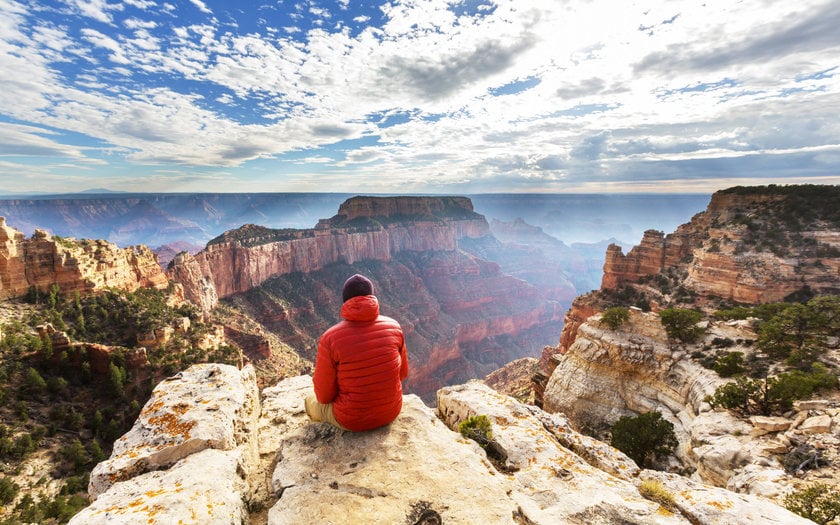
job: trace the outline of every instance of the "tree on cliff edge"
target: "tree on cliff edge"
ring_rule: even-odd
[[[703,315],[700,311],[678,308],[667,308],[660,312],[661,321],[669,337],[685,343],[691,343],[697,340],[706,330],[697,324],[703,319]]]
[[[650,468],[659,456],[669,455],[679,445],[674,430],[673,423],[663,419],[661,414],[657,412],[650,412],[633,417],[625,416],[620,418],[612,427],[611,445],[626,454],[640,466],[646,468]]]

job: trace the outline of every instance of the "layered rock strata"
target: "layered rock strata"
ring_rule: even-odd
[[[840,227],[830,209],[832,196],[839,195],[836,187],[825,187],[822,191],[825,202],[816,203],[817,210],[801,210],[808,204],[799,201],[811,191],[806,186],[801,195],[778,194],[759,188],[753,191],[722,191],[714,194],[706,211],[697,215],[668,235],[652,230],[646,231],[640,243],[625,255],[620,247],[613,244],[607,250],[601,289],[614,289],[669,270],[686,275],[683,285],[702,297],[714,297],[750,304],[779,301],[794,293],[807,290],[811,293],[837,293],[840,288],[838,281],[840,274]],[[792,219],[798,213],[801,220]]]
[[[123,249],[105,241],[55,238],[38,229],[32,238],[26,239],[22,233],[6,225],[5,218],[0,217],[0,299],[23,296],[33,287],[46,293],[55,284],[64,293],[79,292],[83,294],[108,287],[131,291],[144,287],[166,288],[168,281],[161,269],[154,253],[146,246],[135,246]]]
[[[320,221],[316,228],[308,230],[272,230],[251,225],[224,234],[210,243],[203,251],[193,256],[183,253],[175,258],[167,271],[171,279],[184,284],[186,297],[206,310],[211,309],[219,299],[255,288],[270,278],[297,272],[309,273],[336,263],[352,264],[364,260],[388,261],[399,252],[450,251],[457,249],[457,240],[466,237],[479,237],[489,234],[489,227],[484,217],[473,212],[469,199],[453,197],[411,197],[389,198],[355,197],[342,204],[337,215],[331,219]]]
[[[142,524],[343,523],[498,523],[502,524],[607,523],[640,524],[736,523],[801,524],[810,523],[761,498],[736,494],[677,477],[641,470],[623,454],[602,443],[577,433],[562,416],[552,415],[504,396],[476,382],[440,391],[437,415],[415,396],[405,396],[402,414],[391,425],[365,433],[348,433],[322,423],[310,423],[303,409],[303,398],[311,392],[311,377],[291,378],[263,391],[259,420],[254,418],[249,395],[238,395],[252,381],[253,373],[219,365],[199,365],[160,385],[133,428],[121,441],[136,444],[117,451],[96,469],[90,488],[97,500],[71,520],[71,525],[107,523]],[[476,443],[449,429],[475,414],[487,415],[494,424],[493,461]],[[642,497],[637,488],[641,480],[654,477],[675,497],[672,511]],[[171,439],[173,431],[150,447],[149,430],[163,420],[171,421],[176,436],[191,433],[237,437],[233,439]],[[187,402],[180,397],[184,392],[191,393]],[[258,460],[251,451],[256,444]]]
[[[348,276],[362,272],[374,282],[382,313],[398,320],[405,331],[412,370],[406,388],[432,404],[437,388],[483,376],[514,359],[538,353],[544,344],[553,342],[562,325],[562,306],[539,288],[502,272],[500,265],[460,249],[463,241],[491,238],[486,220],[474,212],[469,199],[457,197],[358,197],[347,200],[332,219],[321,221],[314,230],[276,230],[250,225],[223,234],[198,255],[180,254],[168,270],[171,278],[184,284],[186,295],[208,312],[223,297],[293,347],[304,357],[314,362],[317,340],[325,329],[339,320],[341,285]]]

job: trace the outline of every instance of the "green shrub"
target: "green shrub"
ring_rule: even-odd
[[[47,384],[39,372],[35,368],[29,367],[26,372],[24,378],[24,388],[30,395],[40,395],[47,391]]]
[[[640,466],[649,468],[655,461],[658,456],[670,454],[678,445],[673,424],[663,419],[661,414],[657,412],[649,412],[632,417],[628,416],[621,417],[612,427],[611,445],[626,454]]]
[[[606,325],[612,330],[616,330],[622,326],[629,318],[629,309],[621,306],[615,306],[607,309],[602,313],[601,320]]]
[[[492,440],[492,423],[486,415],[476,415],[469,418],[459,424],[459,431],[464,437],[475,441],[485,449]]]
[[[730,377],[745,372],[743,353],[741,352],[726,352],[726,353],[718,357],[713,367],[714,371],[718,373],[722,377]]]
[[[840,496],[837,491],[822,483],[816,483],[806,488],[792,493],[785,497],[784,506],[789,510],[820,525],[825,525],[834,521],[840,514]]]
[[[714,408],[721,407],[738,412],[743,415],[761,414],[765,416],[789,410],[795,400],[808,398],[817,391],[836,387],[836,378],[822,363],[814,363],[812,372],[808,373],[798,370],[782,373],[777,376],[757,379],[738,377],[735,381],[718,387],[714,394],[704,399]]]
[[[703,319],[703,315],[700,311],[678,308],[669,308],[661,311],[659,315],[667,333],[670,338],[686,343],[691,343],[697,340],[705,331],[705,329],[696,325]]]
[[[726,308],[719,310],[712,314],[713,318],[723,321],[741,320],[754,316],[753,309],[745,306],[736,306],[732,308]]]
[[[5,505],[9,504],[16,498],[20,488],[19,485],[8,478],[4,476],[0,478],[0,504]]]

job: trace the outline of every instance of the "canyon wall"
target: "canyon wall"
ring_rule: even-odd
[[[714,411],[703,399],[727,380],[702,367],[690,354],[711,353],[716,341],[733,342],[726,350],[748,356],[755,351],[756,334],[749,322],[706,321],[707,333],[694,345],[679,344],[667,338],[656,311],[669,306],[710,311],[735,303],[753,304],[780,301],[791,295],[838,294],[840,282],[840,187],[772,187],[735,188],[714,194],[706,211],[697,215],[668,235],[653,231],[646,232],[641,243],[626,255],[615,245],[608,249],[601,290],[577,297],[567,315],[559,346],[544,352],[535,395],[545,409],[566,414],[575,423],[594,432],[602,432],[623,416],[657,411],[674,424],[680,443],[677,456],[704,481],[736,490],[775,497],[789,489],[790,478],[781,467],[780,458],[799,444],[829,438],[840,422],[829,402],[819,414],[806,405],[776,426],[758,418],[745,421],[726,411]],[[613,305],[630,306],[636,304],[654,312],[630,308],[630,319],[617,329],[610,329],[600,322],[600,312]],[[818,415],[831,421],[816,431],[804,422]]]
[[[718,192],[713,195],[706,211],[697,215],[668,236],[653,230],[646,231],[640,244],[625,255],[620,247],[612,244],[607,251],[601,289],[613,289],[670,271],[685,274],[683,285],[698,295],[751,304],[779,301],[792,294],[805,290],[815,293],[838,293],[840,285],[840,226],[834,213],[825,207],[836,207],[836,199],[840,197],[835,187],[825,187],[825,195],[812,195],[806,191],[804,195],[744,190]],[[814,203],[818,210],[808,209],[808,198],[822,200]]]
[[[468,198],[440,197],[431,198],[409,197],[389,198],[355,197],[342,204],[337,215],[331,219],[320,221],[316,228],[308,230],[272,230],[248,225],[224,234],[210,243],[206,249],[194,256],[181,254],[174,259],[167,272],[172,279],[184,285],[186,298],[206,309],[215,306],[216,298],[223,298],[255,288],[270,278],[297,272],[310,273],[336,263],[352,264],[365,260],[389,261],[394,255],[402,252],[451,251],[456,249],[458,240],[465,237],[480,237],[489,233],[487,222],[482,216],[474,213]],[[359,225],[352,222],[375,215],[389,222]]]
[[[123,249],[105,241],[68,239],[53,237],[38,229],[32,238],[26,239],[22,232],[6,225],[5,218],[0,217],[0,299],[25,295],[33,287],[45,293],[55,284],[64,293],[79,292],[83,294],[108,287],[131,291],[144,287],[166,288],[168,281],[158,264],[157,257],[146,246],[135,246]]]

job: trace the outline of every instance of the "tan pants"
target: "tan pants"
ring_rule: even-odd
[[[321,422],[326,422],[342,430],[348,430],[338,423],[334,416],[332,403],[324,404],[319,403],[315,395],[308,395],[305,400],[305,411],[312,421]]]

